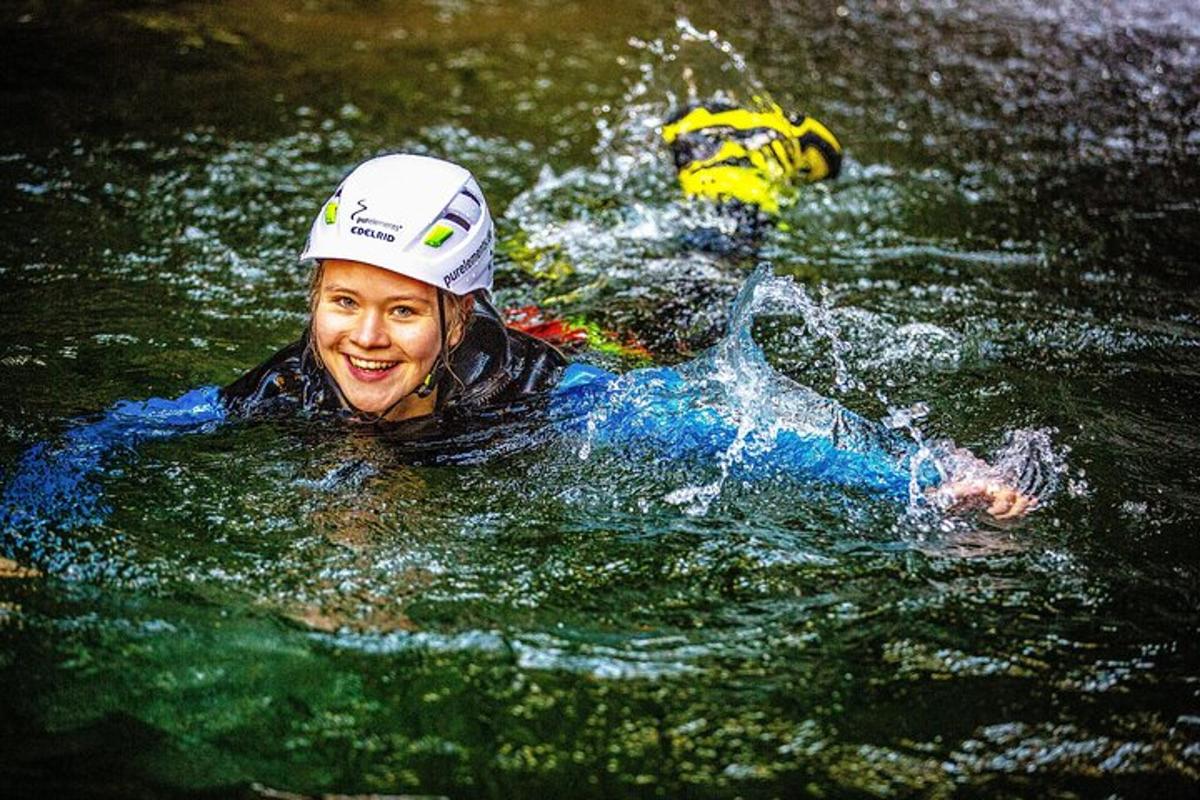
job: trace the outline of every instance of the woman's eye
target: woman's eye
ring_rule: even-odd
[[[414,311],[411,307],[405,306],[399,306],[392,309],[392,314],[397,317],[406,318],[414,315]]]
[[[338,296],[333,299],[333,303],[338,306],[347,309],[352,309],[356,307],[354,299],[347,296]]]

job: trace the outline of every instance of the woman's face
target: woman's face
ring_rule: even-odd
[[[440,325],[436,289],[431,285],[361,262],[331,259],[323,261],[323,273],[312,318],[313,337],[321,360],[349,402],[363,412],[380,414],[395,406],[386,416],[392,421],[433,413],[435,395],[422,398],[412,394],[434,367],[441,348]]]

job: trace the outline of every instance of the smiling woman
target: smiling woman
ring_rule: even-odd
[[[301,339],[221,392],[229,411],[242,417],[328,412],[360,422],[392,422],[494,404],[512,403],[553,387],[566,361],[550,344],[505,327],[486,297],[492,283],[493,224],[482,191],[466,169],[438,159],[402,154],[375,158],[360,165],[341,182],[314,221],[301,261],[315,261],[310,293],[310,325]]]

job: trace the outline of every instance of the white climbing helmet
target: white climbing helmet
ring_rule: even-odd
[[[468,169],[440,159],[410,154],[395,154],[369,159],[346,176],[314,220],[301,260],[345,259],[373,265],[428,283],[459,296],[481,289],[491,289],[493,272],[494,225],[481,190]]]

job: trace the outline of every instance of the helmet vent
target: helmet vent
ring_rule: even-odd
[[[443,212],[442,219],[453,223],[464,231],[469,231],[479,221],[483,214],[483,207],[475,195],[465,189],[461,189],[458,194],[454,197]]]
[[[452,211],[448,211],[443,214],[442,219],[453,223],[464,229],[464,231],[469,231],[472,226],[470,222]]]

